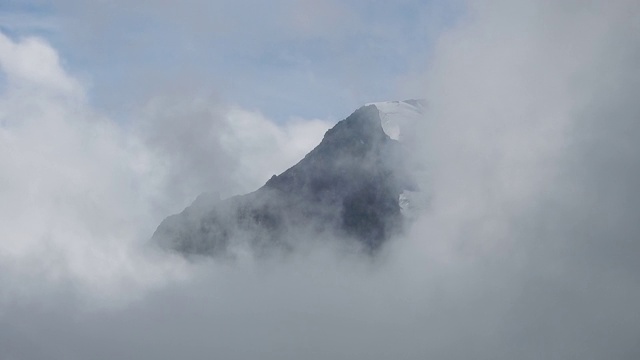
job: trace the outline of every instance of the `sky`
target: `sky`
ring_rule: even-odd
[[[121,1],[4,1],[0,5],[0,359],[250,359],[392,359],[603,359],[637,359],[640,355],[640,196],[636,185],[640,183],[640,102],[640,5],[634,0],[594,1],[344,1],[278,0],[270,2],[186,0],[177,4],[159,0]],[[246,251],[233,259],[190,262],[149,246],[148,239],[163,217],[180,211],[204,191],[224,197],[251,191],[295,163],[319,142],[327,129],[366,102],[424,97],[429,105],[423,121],[411,130],[422,140],[411,145],[412,160],[427,169],[419,182],[432,198],[404,235],[392,240],[375,259],[320,242],[291,256],[257,259]]]
[[[402,76],[422,64],[428,57],[430,43],[438,31],[454,23],[459,11],[455,2],[402,0],[391,3],[379,1],[321,1],[280,0],[267,3],[255,1],[215,1],[189,0],[175,6],[162,1],[62,1],[53,3],[37,1],[9,1],[3,8],[3,29],[17,36],[41,35],[63,54],[66,68],[89,84],[89,95],[95,105],[121,116],[146,98],[175,87],[215,94],[223,100],[250,109],[258,109],[278,121],[284,121],[292,115],[340,119],[347,113],[367,102],[417,94],[403,84]]]

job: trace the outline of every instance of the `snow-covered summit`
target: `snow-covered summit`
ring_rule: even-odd
[[[368,105],[374,105],[378,109],[383,130],[389,137],[395,140],[403,141],[403,133],[406,134],[407,129],[411,127],[424,116],[425,108],[426,104],[424,100],[412,100],[376,102],[365,104]]]

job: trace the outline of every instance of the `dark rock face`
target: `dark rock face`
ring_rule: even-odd
[[[375,251],[395,232],[400,228],[401,216],[398,198],[402,190],[412,188],[403,160],[403,149],[398,142],[389,138],[382,130],[378,109],[374,106],[364,106],[329,130],[320,144],[297,164],[278,176],[273,176],[263,187],[252,193],[216,202],[201,197],[181,213],[169,217],[162,222],[151,239],[164,247],[188,255],[215,255],[224,251],[231,242],[238,240],[247,241],[257,249],[294,245],[304,237],[317,237],[321,234],[343,237],[357,241],[370,251]]]

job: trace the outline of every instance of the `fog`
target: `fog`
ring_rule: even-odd
[[[253,190],[294,163],[318,143],[333,120],[294,118],[276,123],[260,112],[225,103],[216,96],[197,92],[169,91],[149,97],[135,108],[130,125],[120,123],[91,105],[86,84],[65,69],[55,47],[40,38],[16,39],[0,33],[0,67],[6,80],[0,98],[0,359],[172,359],[176,358],[267,359],[465,359],[637,359],[640,355],[640,241],[639,161],[640,105],[636,99],[640,88],[640,7],[635,1],[587,2],[494,1],[466,2],[463,18],[436,39],[428,64],[406,75],[405,91],[428,99],[428,112],[413,133],[421,140],[409,143],[414,162],[424,167],[421,188],[431,194],[429,203],[403,235],[391,240],[374,258],[321,241],[288,255],[257,259],[248,251],[234,258],[190,262],[152,247],[147,241],[163,217],[181,210],[204,190],[225,197]]]

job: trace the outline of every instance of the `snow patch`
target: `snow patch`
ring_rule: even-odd
[[[390,138],[399,141],[403,141],[403,133],[406,133],[409,128],[424,117],[424,109],[425,105],[423,101],[419,100],[407,100],[405,101],[398,101],[376,102],[365,105],[374,105],[378,109],[383,130]]]
[[[406,145],[416,140],[415,135],[415,129],[417,124],[422,121],[426,114],[426,102],[423,100],[407,100],[403,101],[393,101],[377,102],[366,104],[375,106],[378,110],[383,130],[391,139],[398,141]],[[420,210],[426,207],[428,200],[428,194],[418,191],[409,191],[405,190],[399,195],[398,202],[402,214],[409,219],[415,219]],[[413,175],[419,172],[416,168]]]

